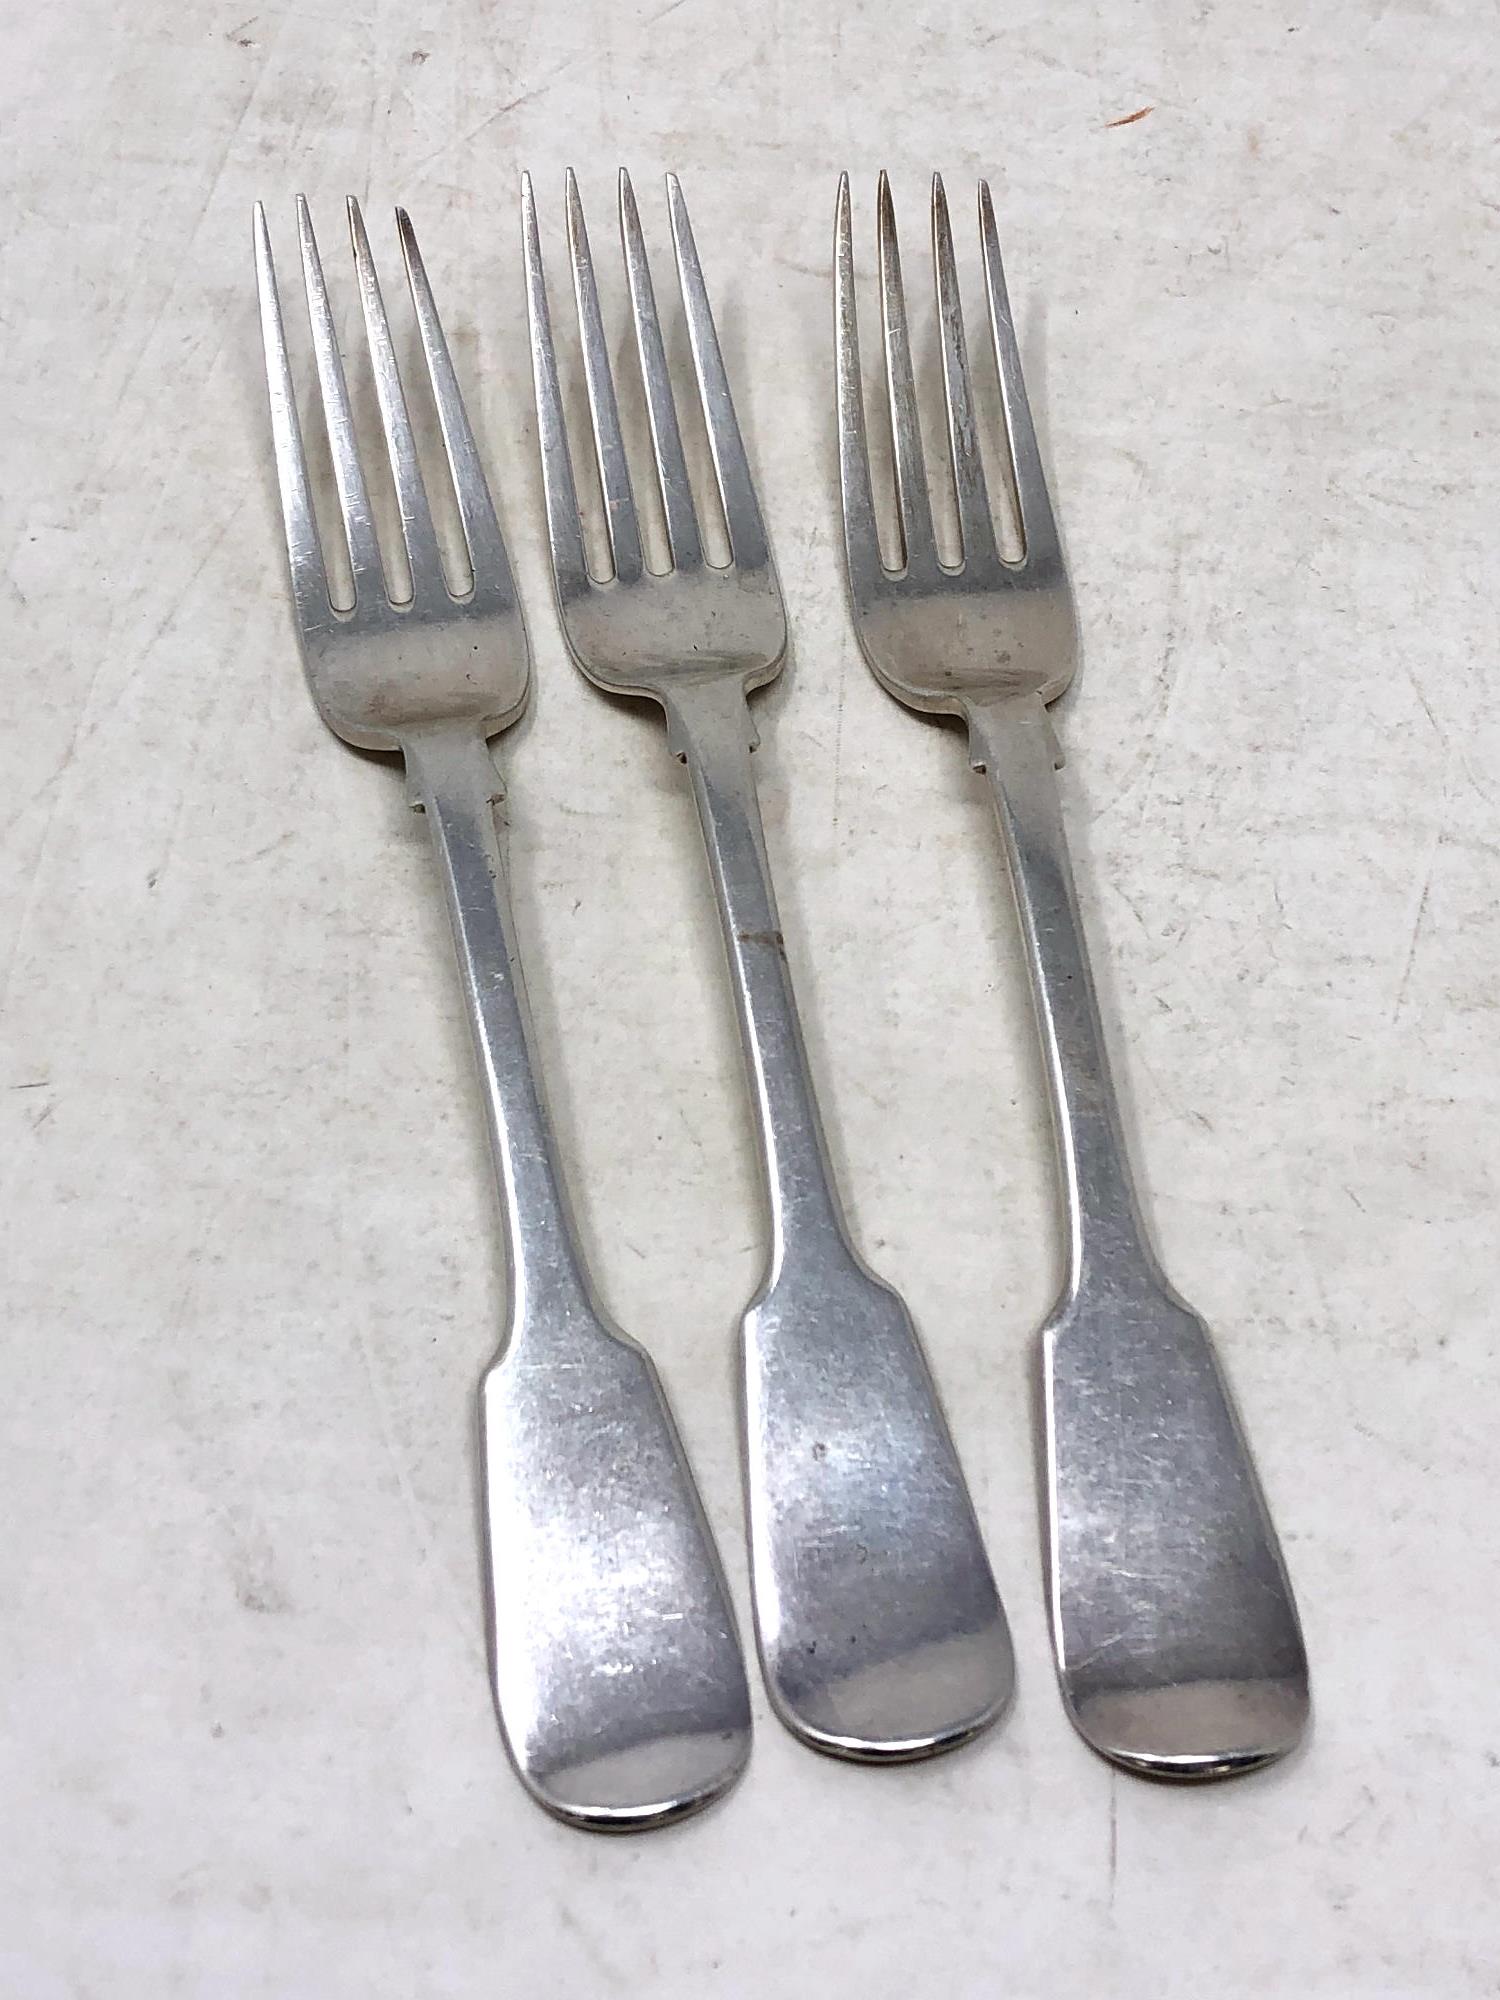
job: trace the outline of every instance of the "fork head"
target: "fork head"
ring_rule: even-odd
[[[978,209],[988,311],[1005,433],[999,449],[1021,527],[1023,554],[1012,562],[1001,553],[989,497],[946,198],[940,175],[932,180],[932,234],[948,449],[961,552],[956,567],[939,560],[924,465],[893,202],[887,177],[881,174],[878,199],[878,252],[885,372],[890,418],[900,561],[892,567],[883,560],[873,499],[858,337],[848,176],[840,180],[836,226],[836,329],[840,471],[850,596],[861,647],[878,678],[897,698],[922,711],[963,714],[976,702],[1031,695],[1050,702],[1072,678],[1078,652],[1073,605],[1026,393],[988,184],[979,182]]]
[[[565,422],[531,178],[522,176],[522,201],[528,308],[546,512],[559,609],[571,651],[584,673],[605,689],[666,699],[673,686],[720,675],[737,676],[747,692],[775,677],[786,646],[786,622],[685,202],[675,175],[666,180],[674,251],[696,387],[730,548],[728,564],[706,562],[636,200],[627,173],[619,175],[619,221],[651,453],[670,557],[666,571],[647,568],[581,199],[571,170],[566,181],[568,241],[597,476],[607,527],[611,574],[596,578],[588,564]]]
[[[396,219],[424,359],[469,560],[470,577],[455,591],[445,573],[378,277],[358,203],[347,202],[351,244],[377,401],[410,581],[409,595],[394,595],[381,555],[331,308],[307,203],[299,196],[297,212],[302,267],[317,375],[342,533],[354,589],[351,607],[334,605],[315,513],[267,221],[261,204],[255,206],[256,265],[273,437],[293,595],[309,683],[324,720],[344,739],[363,748],[390,750],[415,731],[443,723],[472,722],[489,736],[514,719],[525,704],[529,671],[527,643],[503,541],[410,218],[399,208]]]

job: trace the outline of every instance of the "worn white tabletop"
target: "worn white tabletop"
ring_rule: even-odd
[[[0,1991],[16,2000],[595,2000],[595,1996],[1475,1995],[1496,1990],[1500,1803],[1494,1364],[1500,1092],[1496,669],[1500,52],[1486,0],[1030,4],[527,5],[58,0],[0,25],[4,323],[3,1142],[6,1371],[0,1404],[5,1808],[0,1817]],[[340,281],[338,198],[364,194],[387,262],[393,200],[414,211],[497,482],[532,620],[536,700],[504,745],[511,852],[549,1079],[589,1243],[611,1306],[664,1366],[744,1608],[730,1334],[764,1252],[747,1119],[692,810],[654,715],[601,701],[564,658],[542,563],[518,261],[517,169],[534,169],[555,227],[567,162],[600,212],[624,160],[661,242],[660,169],[685,176],[792,615],[790,670],[762,706],[761,784],[817,1069],[861,1245],[913,1302],[960,1435],[1015,1625],[1022,1680],[1013,1715],[983,1744],[929,1767],[865,1773],[805,1754],[762,1712],[748,1779],[710,1816],[666,1835],[610,1845],[556,1827],[527,1803],[504,1763],[485,1687],[474,1540],[471,1399],[501,1298],[480,1128],[439,902],[398,774],[325,735],[301,685],[285,598],[250,280],[249,203],[264,196],[285,247],[295,190],[314,197]],[[831,470],[829,250],[836,169],[854,172],[867,247],[877,167],[893,172],[916,256],[927,171],[992,175],[1081,602],[1087,670],[1060,712],[1066,794],[1156,1225],[1171,1273],[1219,1330],[1298,1583],[1316,1677],[1317,1723],[1303,1755],[1242,1785],[1182,1795],[1116,1778],[1072,1737],[1052,1689],[1039,1583],[1028,1343],[1058,1276],[1046,1129],[998,845],[958,736],[899,711],[862,667],[843,607]]]

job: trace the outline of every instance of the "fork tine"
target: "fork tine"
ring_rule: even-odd
[[[978,185],[978,205],[988,307],[1026,560],[1058,555],[1057,532],[1027,393],[1004,272],[989,184],[982,178]]]
[[[314,510],[264,206],[254,203],[254,229],[257,281],[274,451],[293,592],[302,625],[326,621],[330,608],[327,580]]]
[[[733,561],[745,568],[760,568],[769,560],[764,527],[736,414],[689,216],[677,175],[669,173],[666,179],[675,256],[686,317],[693,364]]]
[[[836,273],[837,400],[838,404],[840,478],[848,569],[855,596],[859,597],[872,586],[883,570],[872,494],[855,291],[849,175],[840,175],[836,215],[835,261]]]
[[[702,560],[696,515],[638,210],[628,173],[622,168],[619,179],[620,225],[655,463],[672,559],[677,568],[698,567]]]
[[[471,567],[474,593],[490,608],[501,609],[515,601],[507,553],[473,433],[468,420],[446,336],[439,317],[413,226],[405,208],[396,208],[396,221],[410,290]]]
[[[639,528],[583,207],[575,173],[568,168],[566,179],[568,237],[597,467],[615,576],[624,583],[640,577],[643,565]]]
[[[923,457],[920,423],[917,408],[893,200],[887,175],[881,172],[878,193],[878,238],[886,368],[901,534],[906,567],[925,566],[936,561],[936,551]]]
[[[529,173],[522,174],[521,186],[528,321],[545,503],[554,576],[559,596],[563,600],[583,594],[590,586],[551,327],[533,186]]]
[[[993,564],[998,553],[984,467],[977,434],[962,307],[948,207],[941,174],[934,174],[932,186],[932,226],[935,282],[940,328],[950,459],[965,564]]]
[[[318,248],[306,199],[298,195],[296,206],[303,276],[327,436],[357,604],[371,595],[385,593],[384,575],[368,492],[360,462],[348,392]]]
[[[414,598],[447,588],[382,294],[358,201],[348,197],[348,220],[376,392],[400,514]]]

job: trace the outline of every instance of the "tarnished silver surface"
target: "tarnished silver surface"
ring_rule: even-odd
[[[1065,1290],[1043,1333],[1051,1615],[1062,1693],[1079,1732],[1106,1757],[1143,1775],[1212,1778],[1258,1767],[1290,1750],[1305,1726],[1309,1703],[1307,1666],[1295,1607],[1272,1525],[1206,1330],[1161,1274],[1141,1218],[1123,1139],[1060,815],[1048,704],[1069,685],[1077,653],[1072,601],[1023,381],[989,190],[979,183],[979,219],[991,330],[1024,553],[1014,564],[1001,559],[981,453],[946,199],[934,177],[931,222],[951,466],[962,551],[957,567],[939,562],[923,462],[893,204],[881,176],[878,233],[884,345],[901,544],[895,563],[883,560],[874,512],[858,342],[849,187],[840,182],[835,245],[840,466],[851,604],[864,653],[882,684],[911,707],[965,719],[973,762],[993,787],[1023,934],[1055,1118],[1068,1242]]]
[[[326,428],[356,595],[350,611],[334,609],[316,525],[265,215],[256,209],[256,254],[272,425],[295,605],[310,686],[325,720],[350,743],[403,754],[413,803],[425,811],[446,892],[491,1136],[509,1256],[509,1313],[498,1353],[481,1381],[480,1410],[492,1678],[501,1727],[521,1779],[560,1818],[603,1831],[651,1827],[690,1813],[725,1790],[749,1752],[749,1694],[725,1583],[675,1426],[650,1359],[603,1314],[583,1266],[531,1052],[531,1028],[493,810],[501,790],[486,740],[518,716],[528,695],[528,648],[505,549],[411,225],[396,212],[410,289],[472,571],[455,593],[444,574],[373,261],[356,203],[348,211],[369,349],[413,587],[406,603],[390,601],[313,229],[304,203],[298,209],[303,268]]]
[[[761,1139],[772,1226],[768,1275],[743,1321],[745,1459],[759,1646],[774,1704],[790,1728],[818,1748],[855,1758],[921,1757],[967,1739],[1001,1712],[1013,1684],[1009,1640],[981,1537],[922,1350],[903,1302],[867,1270],[851,1244],[830,1172],[769,873],[750,759],[755,736],[745,696],[779,672],[786,636],[784,616],[681,190],[667,178],[675,254],[698,391],[733,558],[724,568],[705,563],[635,200],[622,173],[619,215],[642,382],[672,563],[664,574],[646,568],[581,203],[571,175],[567,187],[568,234],[599,483],[605,504],[613,574],[600,581],[589,574],[564,423],[533,192],[523,184],[524,231],[542,463],[557,594],[570,645],[582,669],[603,688],[654,698],[665,708],[672,747],[687,765],[712,869]]]

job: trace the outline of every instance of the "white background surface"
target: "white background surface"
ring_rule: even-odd
[[[1495,1991],[1500,1814],[1494,1352],[1497,1036],[1497,56],[1492,9],[1468,4],[756,5],[362,5],[67,4],[7,9],[0,35],[4,217],[4,1197],[6,1389],[0,1401],[5,1807],[0,1820],[0,1988],[9,2000],[471,2000],[472,1996],[1470,1995]],[[564,163],[580,167],[601,245],[621,160],[661,243],[660,169],[685,176],[791,612],[791,667],[761,710],[763,799],[817,1066],[861,1244],[912,1301],[949,1401],[1015,1625],[1022,1681],[1013,1716],[983,1745],[930,1767],[872,1774],[814,1759],[762,1714],[750,1775],[722,1809],[668,1835],[609,1845],[556,1827],[527,1803],[502,1759],[483,1671],[467,1439],[501,1298],[480,1129],[438,895],[397,773],[326,736],[301,686],[277,541],[251,284],[249,204],[267,198],[286,260],[293,192],[309,192],[347,301],[337,201],[363,193],[391,276],[390,202],[412,208],[487,448],[532,617],[536,700],[504,745],[514,874],[551,1091],[605,1295],[666,1371],[743,1608],[730,1335],[763,1253],[746,1114],[691,805],[653,714],[603,702],[564,658],[540,560],[515,211],[518,167],[536,171],[556,246]],[[1047,1141],[999,850],[959,738],[899,711],[868,678],[845,622],[832,496],[828,262],[836,170],[854,172],[867,270],[877,167],[895,175],[919,298],[926,173],[941,164],[963,218],[976,172],[992,175],[1078,589],[1088,665],[1060,714],[1067,804],[1166,1264],[1220,1332],[1298,1584],[1316,1677],[1317,1725],[1304,1755],[1241,1786],[1180,1795],[1117,1779],[1071,1736],[1051,1687],[1032,1487],[1028,1339],[1057,1278]]]

